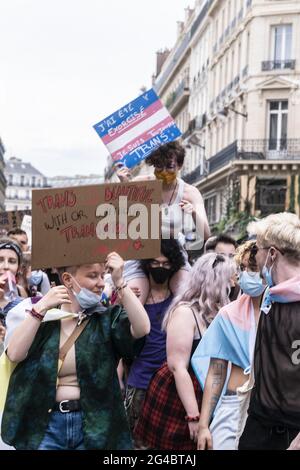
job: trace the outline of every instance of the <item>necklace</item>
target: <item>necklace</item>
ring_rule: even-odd
[[[175,193],[176,188],[177,190],[178,181],[176,178],[176,183],[174,188],[170,199],[167,205],[167,207],[164,207],[164,215],[167,216],[168,216],[169,212],[169,207],[171,204],[173,197]]]

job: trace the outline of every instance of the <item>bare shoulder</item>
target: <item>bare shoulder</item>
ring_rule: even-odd
[[[197,200],[201,199],[201,200],[203,199],[201,194],[200,192],[195,186],[185,183],[184,192],[189,199],[196,199],[197,197]]]
[[[172,312],[172,318],[174,318],[182,320],[184,322],[188,320],[188,318],[194,319],[193,318],[193,316],[191,307],[185,304],[181,304],[181,305],[176,306]]]

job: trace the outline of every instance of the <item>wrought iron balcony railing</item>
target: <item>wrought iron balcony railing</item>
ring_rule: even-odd
[[[166,106],[169,107],[173,105],[176,101],[184,95],[184,93],[188,93],[189,95],[189,81],[188,77],[183,79],[175,90],[175,91],[169,94],[166,101]]]
[[[213,156],[207,161],[208,171],[200,178],[199,174],[200,170],[199,166],[192,172],[184,177],[185,181],[192,183],[203,178],[208,174],[211,174],[225,166],[232,161],[243,160],[255,160],[259,161],[263,160],[267,161],[272,160],[300,161],[300,139],[247,139],[245,140],[239,140],[234,142]]]
[[[182,177],[185,182],[189,184],[193,184],[198,182],[205,178],[206,175],[207,177],[207,174],[201,173],[201,165],[198,165],[192,172],[185,174]]]
[[[255,140],[249,139],[251,140],[241,140],[237,142],[237,148],[238,158],[252,160],[300,160],[300,139],[261,139]]]
[[[296,60],[274,60],[272,61],[263,61],[262,64],[262,71],[269,71],[276,70],[281,69],[279,70],[285,69],[289,69],[294,70],[295,68]]]

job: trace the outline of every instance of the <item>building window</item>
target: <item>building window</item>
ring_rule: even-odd
[[[217,222],[217,194],[206,199],[205,200],[204,202],[209,224],[213,224]]]
[[[13,185],[13,175],[9,174],[11,175],[8,175],[8,185]]]
[[[36,177],[34,176],[32,176],[32,187],[35,187],[36,185]]]
[[[269,104],[269,150],[285,150],[287,147],[287,132],[288,110],[288,100],[282,101],[270,101]]]
[[[285,210],[287,183],[285,179],[280,180],[262,179],[258,179],[256,185],[256,198],[255,209],[261,211],[261,216],[265,216],[272,213],[281,212]]]
[[[272,31],[273,43],[273,52],[274,68],[285,68],[285,62],[291,60],[292,44],[292,25],[277,25],[272,27],[273,33]]]
[[[20,185],[23,186],[24,186],[24,175],[21,175],[20,180]]]

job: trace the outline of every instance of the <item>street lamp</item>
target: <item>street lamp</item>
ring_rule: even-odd
[[[192,135],[188,140],[188,144],[187,147],[190,148],[190,144],[197,146],[203,149],[204,150],[205,150],[205,146],[203,146],[203,145],[199,143],[199,140],[196,135]]]
[[[225,106],[223,110],[219,111],[218,114],[223,116],[227,117],[228,115],[229,110],[237,114],[243,116],[247,121],[248,116],[248,112],[244,113],[237,110],[234,107],[230,106]]]

